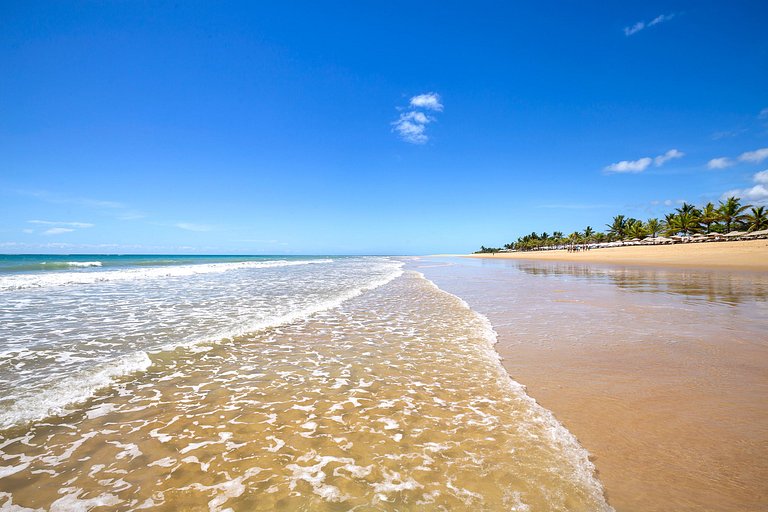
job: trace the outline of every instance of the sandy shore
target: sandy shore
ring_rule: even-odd
[[[632,246],[595,249],[587,251],[569,252],[564,250],[548,251],[532,251],[509,253],[485,254],[473,254],[468,257],[503,259],[526,259],[635,265],[664,266],[678,266],[708,268],[723,268],[768,271],[768,240],[696,243],[654,246]]]
[[[513,261],[497,256],[495,261],[460,258],[425,264],[424,273],[444,289],[458,295],[491,320],[498,335],[497,349],[511,378],[527,386],[528,394],[554,413],[592,455],[608,499],[618,512],[715,511],[768,511],[768,391],[768,274],[727,270],[577,265],[554,261]],[[766,241],[753,243],[627,248],[629,254],[652,254],[668,248],[667,255],[689,254],[698,265],[733,245],[748,252],[766,254]],[[571,255],[576,262],[580,256],[592,257],[596,253]],[[697,251],[707,252],[702,259],[695,259]],[[737,268],[746,267],[744,257]]]

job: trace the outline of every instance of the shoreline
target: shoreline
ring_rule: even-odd
[[[669,245],[641,246],[628,246],[593,249],[585,251],[571,252],[564,250],[514,252],[459,255],[461,257],[498,260],[507,259],[627,265],[651,267],[681,267],[757,271],[768,271],[768,240],[751,240],[747,241],[691,243]]]
[[[733,267],[695,271],[679,267],[665,269],[654,260],[643,266],[573,265],[521,258],[496,258],[489,261],[431,265],[427,259],[423,272],[442,289],[459,297],[490,320],[498,338],[494,347],[509,377],[525,387],[527,395],[555,416],[589,453],[609,504],[618,510],[734,512],[738,510],[763,510],[768,496],[762,483],[768,476],[768,410],[762,398],[768,390],[768,346],[763,335],[767,320],[761,313],[768,295],[766,275],[734,271]],[[687,267],[702,266],[698,260]]]

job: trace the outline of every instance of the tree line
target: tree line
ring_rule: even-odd
[[[557,246],[611,242],[660,236],[689,235],[697,233],[728,233],[734,231],[756,231],[768,229],[768,214],[764,206],[742,205],[740,198],[730,197],[715,206],[711,201],[701,208],[685,202],[662,219],[651,218],[644,221],[622,215],[615,216],[605,232],[597,232],[590,226],[566,236],[560,231],[556,231],[551,234],[544,232],[539,235],[535,232],[519,237],[516,241],[504,245],[503,249],[525,251]],[[499,252],[503,248],[482,247],[477,253],[486,253]]]

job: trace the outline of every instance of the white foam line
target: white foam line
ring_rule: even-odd
[[[0,411],[0,430],[53,416],[63,415],[72,412],[66,408],[72,404],[83,402],[93,396],[96,391],[109,385],[118,377],[145,370],[151,366],[151,361],[145,352],[138,353],[120,358],[114,363],[88,370],[64,379],[43,390],[34,390],[28,395],[19,399],[8,407]]]
[[[140,371],[146,371],[152,363],[146,352],[139,352],[133,355],[121,358],[115,364],[90,370],[63,380],[42,391],[36,390],[31,394],[18,400],[4,411],[0,411],[0,430],[54,416],[64,415],[73,412],[67,408],[74,404],[83,402],[90,398],[100,389],[110,386],[116,378]],[[257,332],[306,319],[312,315],[338,307],[345,302],[366,292],[387,284],[403,274],[402,263],[398,263],[397,268],[384,277],[348,291],[334,298],[288,314],[265,321],[253,324],[244,329],[221,334],[217,337],[209,337],[191,342],[167,344],[152,354],[173,350],[180,347],[190,347],[203,343],[217,342],[225,339]]]
[[[385,285],[403,274],[402,265],[400,262],[397,268],[384,277],[361,286],[347,291],[334,298],[308,306],[308,307],[279,316],[264,320],[230,331],[219,332],[214,336],[208,336],[204,339],[200,339],[178,343],[167,344],[152,353],[170,351],[180,347],[188,348],[203,343],[211,343],[212,339],[218,341],[246,335],[304,320],[315,314],[337,308],[345,302],[359,296],[364,293]]]
[[[177,265],[162,267],[148,267],[88,272],[66,272],[39,274],[35,273],[12,275],[0,277],[0,291],[7,291],[54,286],[93,284],[102,282],[125,281],[188,276],[200,274],[219,273],[234,270],[261,268],[270,268],[327,263],[331,263],[332,259],[306,260],[294,261],[280,260],[263,262],[249,261],[242,262]]]
[[[602,506],[601,510],[607,512],[615,511],[605,500],[602,484],[595,476],[596,469],[594,465],[589,459],[589,452],[581,446],[576,437],[561,424],[555,417],[552,412],[538,404],[535,399],[527,395],[525,386],[511,378],[501,362],[501,357],[494,347],[498,341],[498,335],[489,319],[484,315],[472,309],[467,302],[459,297],[444,290],[427,278],[421,272],[412,271],[440,292],[453,298],[480,320],[482,324],[482,336],[487,342],[487,353],[492,360],[496,361],[501,383],[505,384],[509,391],[523,400],[529,405],[534,413],[541,418],[546,426],[545,430],[549,437],[549,441],[560,448],[560,452],[565,454],[574,471],[574,475],[585,488],[590,489],[601,502]]]

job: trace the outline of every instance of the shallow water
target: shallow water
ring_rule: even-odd
[[[526,385],[529,394],[557,416],[591,453],[610,502],[617,510],[668,511],[721,511],[768,510],[768,379],[768,273],[639,267],[533,261],[493,261],[464,259],[422,259],[413,263],[442,288],[463,297],[474,309],[488,316],[499,336],[498,350],[511,377]]]
[[[533,402],[504,371],[493,348],[494,334],[486,319],[415,272],[401,273],[397,262],[359,259],[360,268],[336,268],[336,275],[364,276],[368,287],[352,286],[332,306],[213,344],[177,344],[176,348],[148,352],[148,368],[124,375],[66,414],[21,424],[0,433],[0,504],[50,510],[87,509],[100,505],[109,509],[270,510],[392,510],[415,509],[456,510],[609,510],[586,453],[550,413]],[[383,277],[370,269],[385,267],[388,273]]]

